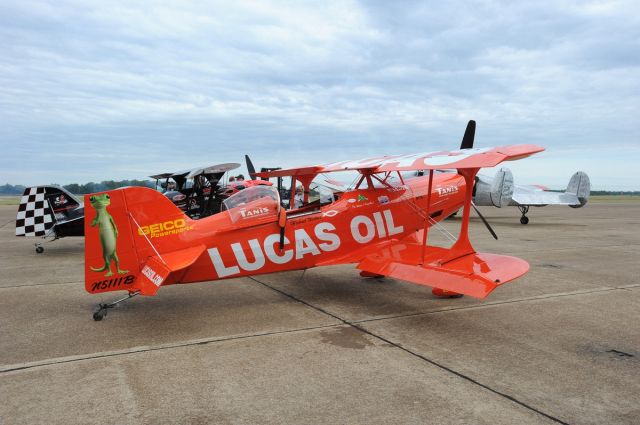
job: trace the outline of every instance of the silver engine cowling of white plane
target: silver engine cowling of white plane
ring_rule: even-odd
[[[485,179],[479,178],[476,183],[474,201],[475,204],[481,206],[494,206],[500,208],[504,206],[508,206],[512,198],[514,190],[514,181],[512,173],[509,169],[503,168],[498,171],[490,185]]]

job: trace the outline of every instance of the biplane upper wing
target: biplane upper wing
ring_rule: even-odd
[[[272,177],[297,176],[342,171],[367,171],[373,173],[392,171],[424,170],[474,168],[493,167],[504,161],[515,160],[523,158],[544,150],[541,146],[527,144],[511,145],[489,148],[478,148],[403,155],[384,156],[357,160],[336,162],[327,164],[277,170],[268,172],[257,173],[258,176],[267,178]]]

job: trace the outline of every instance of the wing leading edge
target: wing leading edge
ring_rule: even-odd
[[[308,175],[341,171],[356,171],[372,173],[396,171],[480,168],[496,166],[502,162],[524,158],[544,150],[544,148],[536,145],[526,144],[485,148],[462,149],[453,151],[443,151],[405,155],[399,155],[378,157],[356,160],[336,162],[327,164],[284,169],[268,172],[256,174],[262,178]]]

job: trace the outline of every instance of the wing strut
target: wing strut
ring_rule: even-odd
[[[421,265],[425,263],[424,262],[426,252],[427,238],[429,226],[430,210],[431,205],[432,187],[433,178],[434,170],[430,168],[429,173],[429,179],[427,201],[427,206],[424,226],[422,246]]]
[[[473,192],[473,186],[475,182],[475,177],[480,168],[466,168],[464,169],[457,169],[458,173],[464,177],[466,189],[465,195],[463,215],[459,237],[452,247],[450,248],[449,253],[439,264],[445,264],[451,261],[476,252],[469,239],[468,230]]]

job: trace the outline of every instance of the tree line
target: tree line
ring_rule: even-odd
[[[80,195],[82,194],[98,192],[129,186],[155,187],[155,182],[147,180],[135,180],[124,180],[116,181],[112,180],[104,181],[98,183],[92,182],[81,184],[74,183],[62,186],[71,193]],[[0,187],[0,195],[22,195],[26,187],[23,185],[16,185],[6,184]]]

